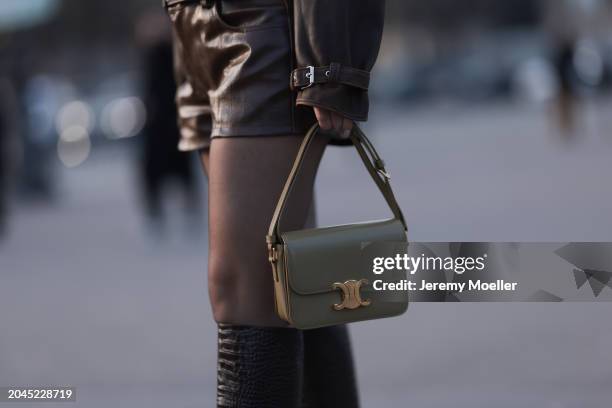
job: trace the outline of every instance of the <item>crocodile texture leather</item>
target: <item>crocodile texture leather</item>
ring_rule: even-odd
[[[271,328],[220,325],[218,344],[218,371],[217,406],[225,408],[252,408],[269,407],[290,408],[299,406],[303,374],[303,337],[300,331],[293,329]]]
[[[219,325],[217,408],[250,408],[254,407],[287,408],[324,408],[331,407],[358,408],[358,398],[349,338],[346,326],[338,326],[306,331],[294,329],[251,327],[247,326]]]

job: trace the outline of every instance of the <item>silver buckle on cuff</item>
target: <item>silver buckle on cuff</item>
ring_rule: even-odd
[[[310,65],[312,66],[307,66],[308,71],[305,75],[305,77],[309,79],[309,81],[308,85],[303,86],[301,89],[305,89],[311,87],[315,82],[315,70],[314,66]]]

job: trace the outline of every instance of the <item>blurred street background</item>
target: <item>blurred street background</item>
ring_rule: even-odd
[[[200,407],[213,405],[216,379],[216,333],[206,294],[206,182],[194,156],[176,153],[169,23],[158,1],[1,0],[0,7],[0,385],[76,385],[78,407]],[[370,120],[364,127],[388,164],[396,193],[408,220],[410,241],[612,241],[612,1],[600,0],[427,0],[388,0],[388,23],[372,86]],[[608,304],[453,304],[414,304],[404,317],[352,325],[352,334],[364,407],[479,407],[608,408],[612,400],[612,306]],[[318,224],[327,225],[387,216],[385,207],[353,150],[333,147],[327,151],[317,180]]]

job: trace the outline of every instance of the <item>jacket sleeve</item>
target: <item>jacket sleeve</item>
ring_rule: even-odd
[[[378,56],[384,23],[385,0],[293,0],[294,42],[297,72],[311,66],[316,68],[333,66],[347,75],[351,71],[368,76]],[[322,107],[339,113],[355,121],[367,121],[369,104],[367,86],[355,86],[348,84],[352,81],[330,81],[323,83],[316,83],[304,89],[297,88],[296,104]],[[329,71],[324,71],[325,75],[329,75]]]

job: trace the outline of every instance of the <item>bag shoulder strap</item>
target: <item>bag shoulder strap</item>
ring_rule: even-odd
[[[395,218],[400,220],[406,231],[407,225],[402,212],[397,202],[390,185],[390,177],[385,168],[383,160],[380,157],[372,144],[360,128],[355,125],[351,133],[350,138],[364,164],[370,175],[376,184],[394,215]],[[305,136],[301,145],[278,202],[271,221],[266,239],[269,249],[274,245],[280,242],[280,236],[281,232],[279,229],[280,219],[284,212],[290,194],[295,184],[295,181],[304,161],[308,147],[319,130],[318,124],[314,124],[310,129]]]

